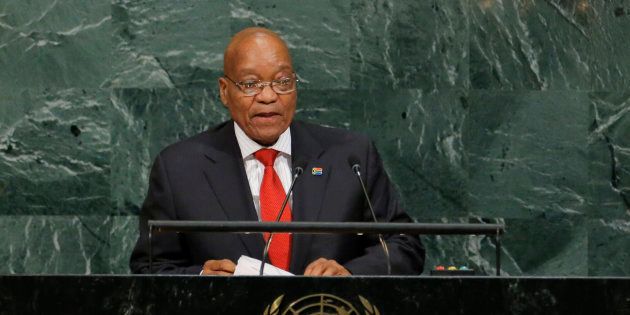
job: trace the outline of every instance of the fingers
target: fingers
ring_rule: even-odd
[[[221,260],[209,260],[204,263],[202,275],[221,275],[225,276],[233,274],[236,266],[235,263],[227,259]]]
[[[326,270],[332,268],[332,267],[328,260],[324,258],[319,258],[307,266],[304,275],[311,276],[322,276]]]
[[[330,260],[323,258],[319,258],[308,265],[304,273],[305,276],[347,276],[351,273],[344,267],[339,264],[334,260]]]
[[[308,265],[304,273],[305,276],[347,276],[351,274],[347,269],[334,260],[330,260],[323,258],[319,258]],[[233,274],[236,266],[235,263],[227,259],[221,260],[209,260],[204,263],[202,275],[213,275],[228,276]]]

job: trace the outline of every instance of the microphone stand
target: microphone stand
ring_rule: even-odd
[[[294,174],[291,183],[290,187],[285,198],[282,203],[281,208],[274,222],[279,222],[291,195],[297,178],[302,174],[303,170],[302,166],[297,166],[294,170]],[[259,269],[259,275],[262,276],[264,271],[265,263],[268,255],[268,251],[274,234],[270,233],[265,245],[263,252],[262,257],[261,265]]]
[[[375,223],[378,223],[375,213],[368,194],[360,173],[360,167],[358,163],[354,163],[352,166],[353,171],[357,176],[361,185],[365,198],[367,201],[373,219]],[[387,260],[387,274],[391,276],[391,261],[389,251],[387,246],[381,234],[379,232],[378,237],[380,242]]]

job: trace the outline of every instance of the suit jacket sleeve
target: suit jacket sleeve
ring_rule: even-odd
[[[389,179],[384,168],[383,163],[373,143],[370,140],[365,159],[366,163],[362,172],[375,213],[379,222],[412,222],[411,218],[407,215],[400,205],[397,193]],[[425,254],[423,245],[417,235],[383,235],[389,250],[391,262],[392,274],[420,274],[423,269]],[[386,258],[377,236],[372,236],[372,245],[365,248],[363,255],[346,262],[344,266],[353,274],[387,274]],[[365,221],[373,221],[372,216],[366,202],[364,215]]]
[[[139,219],[139,237],[130,259],[130,268],[133,273],[149,273],[148,229],[147,220],[177,220],[175,212],[172,193],[166,169],[163,165],[161,155],[158,155],[154,162],[150,175],[148,193],[142,207]],[[199,274],[203,266],[191,265],[187,252],[179,235],[172,232],[164,232],[162,233],[153,233],[152,237],[153,273]]]

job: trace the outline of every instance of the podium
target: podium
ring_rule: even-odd
[[[152,236],[156,233],[185,233],[194,232],[217,233],[244,233],[281,232],[323,234],[385,234],[438,235],[467,235],[472,234],[494,236],[495,240],[496,276],[500,275],[501,265],[501,246],[500,237],[506,228],[500,224],[453,224],[431,223],[387,223],[365,222],[267,222],[245,221],[195,221],[173,220],[148,220],[148,237],[149,269],[153,274]]]
[[[64,275],[54,276],[33,275],[29,276],[0,276],[0,314],[183,314],[416,314],[630,314],[630,278],[562,278],[540,277],[389,277],[385,276],[373,277],[221,277],[217,276],[113,275],[78,276]]]

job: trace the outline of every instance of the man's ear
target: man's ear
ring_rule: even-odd
[[[221,102],[223,103],[223,105],[227,107],[228,105],[228,100],[227,96],[228,90],[227,92],[228,87],[228,83],[226,79],[222,77],[221,76],[218,80],[219,84],[219,90]]]

